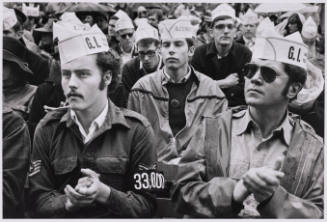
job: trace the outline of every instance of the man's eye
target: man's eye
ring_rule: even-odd
[[[168,43],[163,43],[162,45],[164,48],[168,48],[170,44]]]
[[[85,78],[90,74],[88,72],[83,71],[75,73],[81,78]]]
[[[175,46],[178,47],[179,47],[183,46],[183,42],[175,42]]]
[[[62,71],[62,76],[67,78],[68,77],[70,76],[70,72],[66,71]]]

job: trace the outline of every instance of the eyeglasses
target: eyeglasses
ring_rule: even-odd
[[[127,39],[127,35],[130,39],[133,35],[133,33],[125,33],[127,34],[123,34],[119,36],[123,39]]]
[[[266,66],[259,66],[255,64],[246,64],[243,69],[243,72],[246,77],[250,79],[253,77],[260,67],[260,73],[264,81],[268,83],[272,83],[276,78],[277,76],[277,72],[271,68]]]
[[[148,50],[150,51],[139,51],[138,53],[140,57],[145,57],[146,56],[151,57],[155,56],[156,51],[152,50]]]
[[[219,25],[215,25],[214,28],[220,30],[222,30],[226,28],[226,27],[230,30],[234,28],[234,25],[232,24],[217,24]]]

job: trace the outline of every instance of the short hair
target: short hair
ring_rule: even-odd
[[[292,83],[297,82],[303,85],[304,85],[305,82],[307,77],[307,72],[304,68],[297,66],[291,64],[283,63],[285,73],[289,76],[289,81]]]
[[[193,46],[194,46],[194,39],[192,38],[186,38],[186,41],[189,49],[190,48]]]
[[[288,89],[292,83],[299,83],[303,86],[306,80],[307,76],[307,72],[304,68],[293,65],[292,64],[282,63],[283,64],[285,73],[289,76],[289,79],[286,86],[283,91],[282,94],[285,95],[287,94]],[[291,102],[297,98],[297,94],[296,96],[290,99]]]
[[[148,16],[155,15],[157,16],[159,22],[160,21],[163,19],[163,13],[161,9],[155,9],[157,8],[149,10],[148,15]]]
[[[153,43],[154,43],[156,48],[158,48],[160,43],[160,41],[152,38],[147,38],[145,39],[141,39],[141,40],[137,42],[137,46],[141,45],[145,47],[147,47]]]
[[[224,20],[230,19],[234,20],[234,22],[235,26],[237,22],[236,19],[233,18],[229,16],[225,15],[224,16],[220,16],[215,18],[211,23],[210,27],[213,28],[214,24],[219,21]]]
[[[297,25],[298,30],[301,34],[303,25],[301,20],[298,14],[297,13],[293,13],[288,19],[286,27],[285,26],[286,32],[287,34],[285,35],[291,34],[289,32],[288,24],[291,23],[296,23]]]
[[[96,59],[96,63],[102,72],[102,74],[103,76],[106,71],[110,70],[112,75],[112,80],[110,86],[109,88],[108,86],[108,91],[112,91],[115,90],[118,84],[120,72],[120,68],[121,62],[120,57],[116,52],[111,49],[107,50],[109,51],[98,53]]]

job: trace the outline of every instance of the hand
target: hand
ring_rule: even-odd
[[[255,198],[259,203],[271,197],[280,184],[280,180],[283,178],[284,174],[283,172],[278,171],[281,165],[281,159],[279,159],[278,161],[277,159],[275,166],[272,168],[267,167],[255,168],[250,169],[243,177],[244,185],[249,191],[253,193]]]
[[[233,195],[233,200],[238,203],[242,203],[247,197],[250,193],[244,185],[242,178],[241,180],[239,180],[234,188]]]
[[[75,190],[69,185],[67,185],[64,190],[64,191],[66,195],[65,209],[69,211],[74,211],[78,209],[86,206],[90,206],[93,202],[93,199],[79,193]]]
[[[110,187],[106,185],[99,180],[99,174],[90,169],[81,169],[81,172],[86,176],[84,177],[79,179],[78,183],[75,188],[76,192],[84,196],[86,196],[94,201],[98,201],[102,203],[105,203],[109,196],[111,191]]]
[[[217,81],[218,85],[222,88],[229,88],[238,84],[239,82],[239,77],[237,73],[233,73],[229,75],[225,78],[221,80],[219,80]]]

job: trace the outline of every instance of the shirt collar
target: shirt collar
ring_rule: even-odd
[[[249,107],[247,110],[241,111],[239,115],[238,115],[241,119],[238,123],[237,125],[233,126],[233,131],[236,135],[240,135],[245,133],[251,126],[252,124],[256,124],[255,122],[250,115],[249,111]],[[273,133],[280,132],[282,133],[285,142],[289,147],[290,143],[292,134],[293,126],[292,122],[290,118],[288,118],[289,114],[287,111],[287,114],[284,119],[282,123],[275,129],[274,128]]]
[[[108,114],[108,101],[106,101],[106,104],[104,108],[100,114],[93,120],[90,126],[94,125],[95,124],[99,129],[102,126],[106,118],[107,112]],[[76,124],[81,125],[78,119],[75,111],[71,109],[70,110],[70,114],[72,119]]]
[[[169,76],[170,75],[166,73],[164,68],[161,70],[163,70],[164,78],[164,82],[166,83],[170,82],[171,83],[185,83],[190,77],[192,72],[190,66],[188,66],[188,71],[186,75],[181,79],[177,82],[176,82]]]

